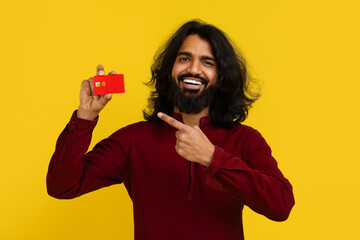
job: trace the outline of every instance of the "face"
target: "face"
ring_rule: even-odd
[[[192,97],[200,95],[208,88],[216,83],[217,77],[217,67],[210,44],[208,41],[201,38],[197,35],[188,35],[185,39],[179,51],[172,69],[172,78],[175,82],[182,93],[186,96],[192,96]]]

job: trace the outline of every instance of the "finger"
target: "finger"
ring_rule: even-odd
[[[160,112],[157,115],[159,118],[166,122],[170,125],[176,128],[181,131],[184,131],[187,127],[186,125],[180,122],[164,113]]]
[[[81,84],[81,90],[85,92],[87,96],[91,96],[91,89],[89,80],[83,80]]]
[[[112,71],[108,74],[110,75],[117,74],[117,72],[116,71]]]
[[[103,94],[103,99],[104,99],[106,103],[112,99],[112,94],[105,94],[104,96]]]
[[[97,68],[96,74],[99,75],[104,75],[105,73],[103,65],[98,65]]]
[[[176,138],[178,142],[184,142],[182,141],[186,140],[186,136],[188,135],[188,132],[183,132],[185,131],[178,130],[175,134]]]
[[[184,135],[185,134],[187,134],[183,132],[185,131],[178,130],[175,134],[176,140],[177,138],[177,143],[179,143],[183,141]]]
[[[180,137],[180,135],[181,131],[176,131],[175,135],[178,140]]]
[[[180,150],[178,145],[175,145],[175,150],[180,156],[179,150],[180,152]]]
[[[93,78],[91,78],[93,77],[89,78],[88,83],[89,81],[91,92],[92,97],[94,94],[93,86],[94,82],[93,84]]]

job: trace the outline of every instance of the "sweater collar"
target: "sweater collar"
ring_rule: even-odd
[[[210,124],[210,118],[207,116],[203,117],[201,117],[200,120],[200,127],[202,127],[206,125]],[[183,122],[182,115],[179,113],[173,112],[172,117],[181,122]]]

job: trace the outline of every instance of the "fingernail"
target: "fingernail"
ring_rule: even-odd
[[[160,118],[164,115],[160,112],[158,113],[157,114],[159,118]]]
[[[104,70],[99,70],[99,75],[104,75]]]

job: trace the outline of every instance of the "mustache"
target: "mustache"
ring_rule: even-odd
[[[209,80],[204,77],[203,77],[198,74],[194,75],[189,73],[185,74],[181,74],[178,76],[178,80],[181,81],[182,81],[186,78],[191,78],[199,80],[204,84],[207,85],[209,81]]]

